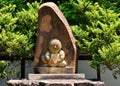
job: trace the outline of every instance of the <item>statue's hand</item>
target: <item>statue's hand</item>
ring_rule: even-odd
[[[61,56],[59,56],[61,60],[64,60],[65,56],[65,54],[63,50],[61,50],[59,54]]]
[[[47,62],[44,55],[42,55],[41,58],[40,58],[42,63],[44,64],[48,63]]]
[[[51,59],[53,62],[53,63],[57,64],[57,62],[61,61],[60,56],[59,58],[59,54],[51,54]]]
[[[67,63],[64,59],[62,62],[58,64],[58,66],[63,67],[67,66]]]
[[[48,62],[50,59],[50,52],[48,50],[45,55],[45,58]]]

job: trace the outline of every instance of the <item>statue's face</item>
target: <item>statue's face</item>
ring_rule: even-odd
[[[61,42],[57,39],[53,39],[52,41],[51,39],[49,46],[49,50],[50,52],[55,54],[59,52],[61,50],[62,46]]]

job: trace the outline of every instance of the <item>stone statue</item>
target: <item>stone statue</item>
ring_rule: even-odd
[[[57,67],[55,66],[60,67],[65,67],[67,64],[65,60],[64,61],[65,57],[65,53],[62,49],[62,45],[60,41],[57,39],[52,39],[49,44],[48,49],[49,47],[48,51],[46,51],[45,55],[42,55],[40,59],[41,59],[41,61],[43,64],[43,66],[48,66]]]
[[[77,60],[76,53],[77,53],[76,48],[75,39],[72,33],[72,31],[66,19],[62,13],[59,9],[54,3],[48,2],[49,3],[45,3],[40,6],[38,14],[38,26],[37,37],[35,50],[34,61],[34,71],[35,73],[46,74],[58,74],[75,73],[76,71]]]

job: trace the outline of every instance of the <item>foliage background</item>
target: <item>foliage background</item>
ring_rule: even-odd
[[[33,2],[29,1],[29,2],[22,0],[1,0],[0,7],[0,40],[0,55],[5,57],[5,56],[9,59],[14,60],[18,60],[22,59],[33,58],[34,52],[35,37],[36,35],[37,23],[38,19],[37,18],[38,14],[38,10],[40,3],[39,3],[36,1]],[[8,62],[4,61],[0,61],[0,66],[4,66],[0,68],[0,77],[5,77],[12,72],[8,72],[7,68],[8,64]]]
[[[87,53],[92,56],[92,61],[89,62],[91,66],[92,67],[96,69],[97,69],[98,65],[101,66],[101,71],[105,69],[106,68],[108,68],[113,71],[113,74],[117,79],[116,74],[120,74],[120,21],[120,7],[119,9],[120,4],[120,0],[68,0],[40,0],[42,1],[36,0],[38,1],[32,0],[0,0],[0,51],[0,55],[4,55],[9,58],[12,59],[22,59],[33,58],[36,35],[37,24],[38,18],[37,20],[38,14],[38,9],[40,5],[41,4],[48,1],[52,1],[56,3],[59,7],[67,19],[73,31],[75,38],[76,36],[76,40],[78,47],[79,47],[78,52],[85,51],[83,52]],[[8,63],[5,61],[0,61],[0,65],[6,66],[2,68],[0,72],[0,76],[5,78],[8,74],[7,69]]]

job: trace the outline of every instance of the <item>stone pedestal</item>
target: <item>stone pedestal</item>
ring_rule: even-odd
[[[64,73],[70,74],[74,72],[74,71],[72,67],[64,67],[66,68],[58,67],[36,67],[35,69],[34,67],[35,73],[44,74],[66,74]]]
[[[83,74],[29,74],[29,78],[28,76],[29,80],[49,80],[47,81],[52,80],[84,80],[85,79],[85,75]]]
[[[94,82],[87,80],[12,80],[8,81],[8,86],[104,86],[104,83],[102,82]]]
[[[93,82],[89,80],[87,80],[85,79],[85,75],[83,74],[29,74],[29,80],[23,79],[25,80],[10,80],[7,82],[8,86],[104,86],[104,83],[102,82],[96,81],[98,82]]]

